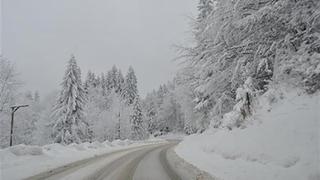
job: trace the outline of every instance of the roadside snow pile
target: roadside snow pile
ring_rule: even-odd
[[[106,141],[102,143],[98,142],[77,144],[71,144],[66,146],[59,144],[51,144],[40,147],[41,146],[22,145],[18,145],[8,148],[0,150],[0,179],[7,179],[14,180],[23,179],[40,173],[46,171],[68,164],[73,162],[103,154],[127,148],[136,147],[143,145],[150,144],[165,142],[164,140],[158,139],[150,139],[145,141],[141,141],[119,140],[111,142]]]
[[[176,149],[177,154],[196,166],[201,169],[220,179],[231,180],[267,180],[271,179],[276,180],[320,180],[320,174],[320,97],[319,93],[309,96],[302,93],[290,91],[292,92],[282,93],[269,92],[259,99],[260,107],[256,111],[251,125],[244,129],[222,130],[215,130],[211,129],[200,135],[194,135],[187,137]]]
[[[22,145],[18,145],[10,148],[8,150],[12,153],[17,156],[30,155],[42,155],[43,153],[42,148],[38,146],[28,146],[21,144]]]
[[[114,146],[127,146],[132,144],[132,141],[128,140],[116,140],[111,143],[113,147]]]

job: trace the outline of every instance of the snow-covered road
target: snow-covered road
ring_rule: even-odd
[[[178,162],[172,162],[174,158],[168,158],[168,151],[173,152],[173,148],[177,143],[177,141],[172,141],[168,143],[155,144],[121,150],[114,152],[98,156],[88,159],[72,163],[68,165],[45,172],[29,178],[27,178],[28,180],[49,179],[49,180],[60,179],[76,180],[81,179],[118,180],[127,180],[131,179],[140,180],[170,180],[186,179],[178,174],[181,173],[181,169],[177,171],[177,168],[187,168],[183,171],[189,171],[187,166],[176,166],[184,163]]]

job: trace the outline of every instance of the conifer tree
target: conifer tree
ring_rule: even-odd
[[[112,90],[115,91],[117,89],[117,85],[118,81],[117,82],[118,74],[118,70],[116,66],[114,65],[111,70],[110,69],[107,73],[106,80],[106,87],[109,92]]]
[[[85,141],[89,139],[89,132],[88,123],[84,119],[84,115],[83,110],[86,100],[86,95],[83,87],[81,81],[81,73],[80,69],[77,65],[76,60],[74,56],[72,56],[68,63],[64,78],[62,84],[62,89],[56,105],[54,109],[54,113],[55,121],[53,125],[53,131],[52,135],[56,143],[68,144],[73,143],[80,143]]]
[[[123,96],[127,103],[129,105],[133,104],[134,100],[138,95],[137,80],[134,70],[130,65],[128,72],[126,76],[125,83],[125,85],[124,89]]]
[[[89,89],[95,87],[96,87],[96,78],[94,73],[90,71],[89,70],[84,84],[84,88],[87,93],[88,93]]]
[[[120,96],[124,88],[124,85],[125,81],[122,73],[120,69],[119,68],[116,74],[115,92],[119,94]]]
[[[146,135],[146,131],[144,126],[143,117],[142,108],[140,103],[140,99],[138,97],[134,99],[133,108],[133,109],[132,113],[130,117],[132,136],[131,138],[134,140],[139,140],[144,139]]]
[[[103,96],[107,95],[106,94],[107,89],[106,86],[107,86],[106,77],[104,74],[105,73],[101,73],[99,86],[100,86],[102,93]]]

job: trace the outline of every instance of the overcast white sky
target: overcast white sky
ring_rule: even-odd
[[[148,92],[171,79],[177,68],[177,64],[171,61],[176,57],[175,50],[171,45],[182,43],[190,39],[190,21],[187,17],[195,14],[197,0],[2,0],[2,22],[2,52],[4,56],[15,64],[20,75],[20,79],[25,82],[24,89],[39,90],[41,94],[45,94],[53,90],[58,89],[65,69],[65,64],[73,53],[76,57],[85,77],[88,69],[98,73],[108,71],[114,64],[122,69],[125,73],[129,65],[133,66],[138,77],[140,93],[144,96]]]

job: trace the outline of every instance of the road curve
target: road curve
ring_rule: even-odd
[[[177,180],[181,179],[177,173],[173,170],[168,162],[167,155],[167,151],[173,147],[179,142],[173,140],[172,142],[166,143],[141,146],[143,147],[132,148],[111,153],[80,161],[31,177],[26,180],[38,180],[42,179],[53,180],[59,179],[76,180],[80,179],[87,180]]]

